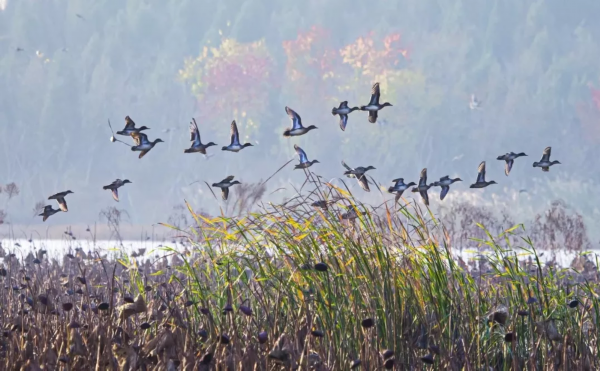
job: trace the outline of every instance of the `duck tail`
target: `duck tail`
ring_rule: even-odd
[[[189,149],[184,149],[184,153],[191,153],[191,149],[187,148]]]
[[[533,165],[533,167],[538,167],[538,162],[534,162]]]
[[[332,115],[334,115],[334,117],[337,113],[337,109],[338,108],[334,107],[332,109]]]
[[[286,130],[283,132],[283,136],[285,137],[289,137],[291,136],[290,134],[290,130]]]
[[[103,190],[106,190],[110,188],[110,186],[103,186]]]
[[[393,187],[389,187],[388,189],[388,193],[393,193],[394,189]]]

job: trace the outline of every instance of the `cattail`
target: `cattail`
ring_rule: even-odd
[[[422,362],[430,365],[434,363],[434,358],[432,354],[428,354],[428,355],[421,357]]]
[[[314,265],[314,268],[316,271],[325,272],[329,269],[328,268],[327,264],[323,263],[324,262],[319,262]]]
[[[268,335],[266,331],[263,331],[258,334],[258,340],[260,344],[264,344],[266,343],[268,339]]]
[[[367,318],[362,320],[361,325],[364,328],[370,328],[374,326],[374,322],[373,318]]]

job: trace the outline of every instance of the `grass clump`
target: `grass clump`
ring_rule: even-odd
[[[43,253],[23,259],[5,252],[0,277],[5,287],[0,299],[3,338],[0,349],[0,366],[6,369],[36,367],[73,369],[262,370],[297,369],[328,370],[353,369],[448,369],[453,370],[566,369],[583,370],[599,368],[598,322],[599,314],[597,265],[582,254],[579,271],[541,263],[532,240],[514,235],[525,233],[520,225],[492,234],[481,225],[482,236],[473,241],[486,249],[474,263],[455,256],[450,234],[432,214],[406,202],[391,208],[384,204],[376,209],[357,202],[349,192],[327,184],[329,196],[299,196],[280,205],[262,206],[261,211],[233,217],[200,215],[187,205],[194,224],[187,228],[172,226],[178,239],[185,238],[191,242],[185,252],[163,246],[160,258],[154,253],[130,256],[120,252],[118,259],[79,251],[65,255],[62,262],[45,258]]]

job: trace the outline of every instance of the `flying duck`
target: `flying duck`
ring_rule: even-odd
[[[332,115],[339,115],[340,119],[339,124],[342,131],[346,131],[345,130],[347,123],[348,118],[348,114],[356,110],[360,109],[357,107],[350,108],[347,101],[342,101],[337,109],[336,107],[332,108]]]
[[[128,116],[125,117],[126,124],[123,130],[115,132],[117,133],[115,134],[121,135],[128,136],[134,133],[139,133],[139,132],[144,130],[148,130],[149,128],[145,126],[142,126],[138,128],[135,127],[135,122]]]
[[[112,191],[112,195],[115,201],[119,202],[118,189],[119,188],[128,183],[132,183],[132,182],[126,179],[124,180],[118,179],[117,179],[110,184],[105,186],[103,186],[104,191],[109,189]]]
[[[353,175],[356,179],[357,177],[358,182],[362,189],[368,192],[370,192],[370,191],[367,178],[365,174],[368,170],[375,169],[377,169],[376,168],[372,166],[367,166],[369,167],[359,167],[352,169],[347,170],[344,174],[345,175]]]
[[[153,142],[150,142],[146,134],[138,132],[135,132],[130,135],[134,140],[136,145],[132,146],[131,149],[133,151],[141,151],[139,158],[140,159],[154,147],[157,143],[164,142],[163,140],[159,138],[154,140]]]
[[[56,213],[62,211],[59,209],[53,209],[51,205],[45,205],[43,212],[38,216],[43,216],[43,222],[45,222],[48,218]]]
[[[414,192],[419,192],[422,198],[425,205],[429,206],[429,200],[427,190],[433,186],[433,184],[427,185],[427,168],[423,168],[421,172],[418,186],[412,189],[411,191]]]
[[[471,97],[470,101],[469,106],[471,110],[474,110],[481,107],[481,103],[483,103],[479,100],[478,99],[475,94],[472,94]]]
[[[360,110],[369,112],[369,119],[368,119],[370,123],[376,123],[378,114],[377,112],[387,106],[391,106],[393,105],[387,102],[382,104],[379,103],[380,95],[380,90],[379,83],[376,83],[372,86],[371,97],[369,104],[365,106],[360,106]]]
[[[533,167],[541,167],[543,171],[548,172],[550,167],[551,166],[557,164],[562,164],[558,161],[550,161],[551,151],[551,147],[546,147],[544,151],[543,150],[543,155],[540,161],[539,162],[535,162],[533,163]]]
[[[486,168],[485,161],[482,161],[478,168],[478,174],[476,182],[469,187],[472,188],[484,188],[492,184],[498,184],[494,181],[486,181],[485,178]]]
[[[434,186],[438,186],[442,188],[440,194],[440,200],[443,200],[449,191],[449,188],[451,184],[458,181],[462,181],[462,179],[458,178],[454,178],[452,179],[448,177],[450,176],[443,176],[445,177],[441,177],[439,181],[434,182],[432,185]]]
[[[250,143],[246,143],[242,145],[240,143],[239,138],[239,134],[237,126],[235,120],[231,122],[231,145],[222,147],[222,150],[225,151],[238,152],[244,148],[250,146],[254,146]]]
[[[68,210],[67,204],[65,198],[68,194],[72,194],[73,192],[69,190],[62,192],[60,192],[49,197],[48,199],[51,200],[53,199],[57,201],[58,204],[61,211],[65,212],[69,211]]]
[[[346,206],[346,212],[341,214],[341,218],[345,220],[353,220],[357,218],[359,218],[357,217],[363,213],[359,211],[353,206],[351,204],[350,206]]]
[[[395,193],[395,202],[397,203],[400,198],[405,190],[412,186],[416,186],[416,183],[412,182],[405,184],[403,178],[398,178],[391,181],[395,183],[392,187],[388,187],[388,192],[391,193]]]
[[[232,181],[234,178],[234,176],[229,176],[217,183],[213,183],[212,186],[213,187],[221,188],[222,192],[222,196],[223,200],[228,200],[229,188],[230,187],[236,184],[242,184],[236,180],[237,181]]]
[[[193,117],[193,122],[190,123],[190,141],[193,142],[190,148],[184,150],[184,153],[195,153],[197,152],[206,155],[206,150],[208,147],[216,145],[215,143],[211,142],[202,145],[199,129],[196,122]]]
[[[515,159],[519,157],[526,156],[528,156],[526,154],[522,152],[517,154],[518,153],[511,152],[497,157],[497,160],[503,160],[506,162],[505,167],[505,172],[506,176],[508,176],[512,168]]]
[[[283,137],[299,136],[305,134],[311,130],[318,128],[313,125],[307,127],[303,127],[302,124],[301,117],[294,111],[290,108],[286,106],[285,110],[292,122],[292,127],[287,129],[283,133]]]
[[[299,146],[295,144],[294,147],[299,157],[300,161],[299,165],[295,165],[295,169],[305,169],[311,166],[316,163],[320,163],[319,162],[318,160],[309,161],[306,154]]]

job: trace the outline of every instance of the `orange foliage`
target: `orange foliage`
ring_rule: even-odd
[[[401,46],[401,35],[397,33],[387,35],[383,39],[383,48],[379,49],[376,45],[374,38],[374,33],[370,32],[366,37],[360,37],[353,43],[348,45],[339,52],[343,58],[343,62],[356,70],[360,70],[365,75],[375,76],[382,74],[386,71],[398,67],[400,61],[408,58],[409,53],[407,48]]]

